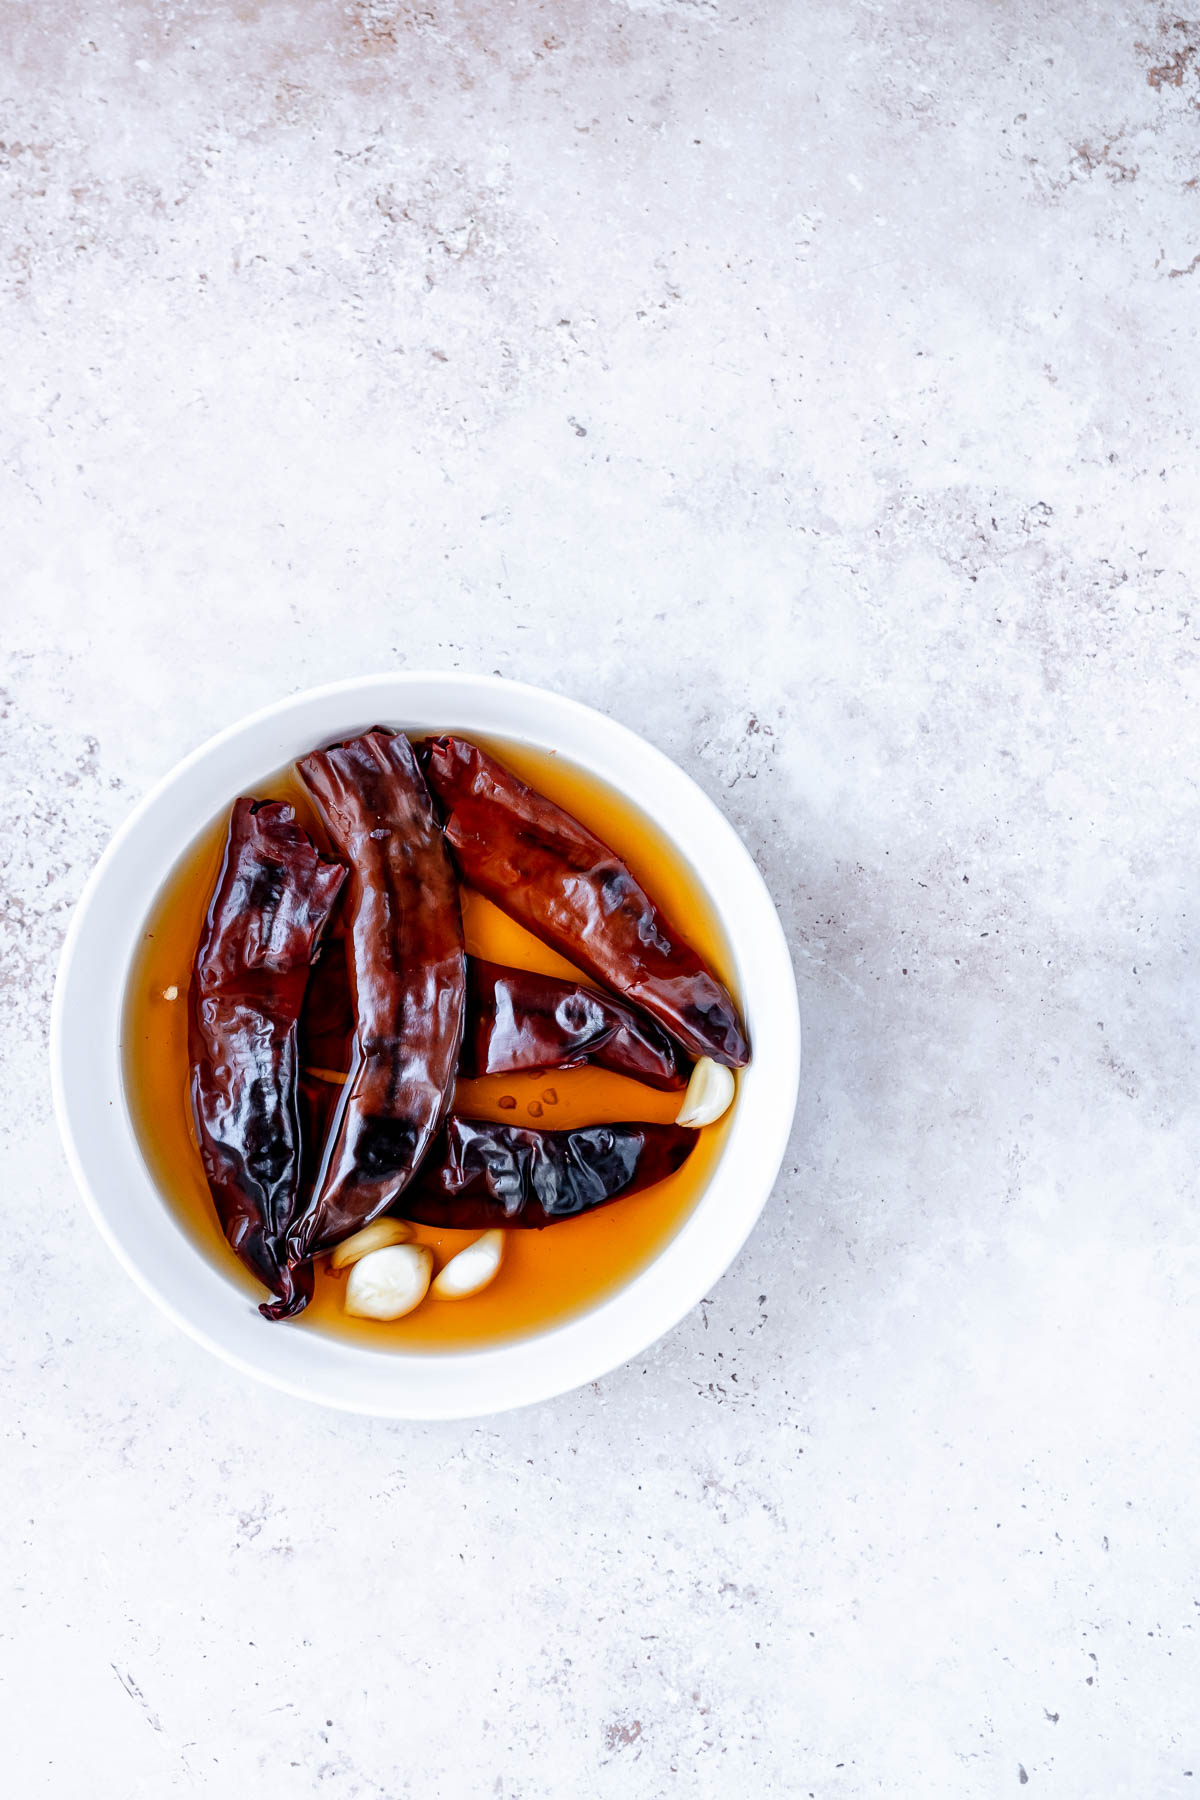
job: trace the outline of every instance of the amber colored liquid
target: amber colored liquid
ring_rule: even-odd
[[[344,1278],[319,1259],[313,1302],[291,1325],[263,1323],[263,1330],[306,1329],[335,1334],[384,1350],[462,1349],[531,1335],[597,1305],[652,1262],[687,1218],[716,1166],[732,1114],[700,1133],[696,1148],[679,1171],[653,1187],[551,1228],[508,1232],[503,1269],[488,1289],[470,1299],[445,1301],[431,1294],[414,1313],[390,1323],[354,1319],[343,1312]],[[228,818],[223,815],[202,832],[153,901],[131,969],[125,1004],[122,1044],[127,1100],[138,1141],[151,1175],[194,1245],[255,1302],[265,1295],[223,1240],[205,1179],[191,1117],[187,1039],[187,997],[193,958],[223,853]],[[723,936],[693,872],[650,822],[612,789],[552,754],[491,740],[485,745],[533,786],[575,814],[624,859],[675,925],[728,984],[731,970]],[[458,1082],[453,1108],[464,1116],[556,1129],[621,1120],[673,1121],[681,1095],[659,1092],[629,1079],[587,1066],[571,1070]],[[579,978],[578,971],[477,893],[463,890],[467,952],[489,960]],[[254,797],[289,801],[319,844],[328,847],[318,814],[293,768],[252,784]],[[417,1227],[417,1239],[432,1246],[436,1269],[478,1233]]]

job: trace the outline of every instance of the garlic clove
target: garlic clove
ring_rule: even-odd
[[[389,1217],[375,1220],[338,1244],[332,1252],[331,1267],[338,1270],[348,1267],[375,1250],[411,1241],[414,1234],[414,1227],[406,1221]]]
[[[345,1313],[358,1317],[387,1321],[399,1319],[419,1305],[428,1291],[432,1269],[432,1252],[427,1246],[406,1243],[386,1246],[372,1251],[353,1264],[348,1279],[344,1303]]]
[[[734,1099],[735,1083],[732,1070],[706,1057],[702,1057],[695,1063],[676,1121],[678,1125],[696,1128],[713,1123],[726,1112]]]
[[[505,1247],[505,1231],[494,1229],[486,1232],[448,1261],[432,1284],[432,1291],[441,1298],[454,1299],[469,1297],[479,1292],[495,1278],[502,1264]]]

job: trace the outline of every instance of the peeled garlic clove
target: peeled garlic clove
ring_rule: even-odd
[[[343,1310],[354,1316],[389,1321],[402,1317],[419,1305],[428,1291],[432,1269],[432,1252],[427,1246],[405,1243],[387,1246],[371,1251],[353,1264],[347,1284]]]
[[[388,1217],[374,1221],[338,1244],[332,1252],[331,1267],[338,1270],[348,1267],[375,1250],[411,1241],[415,1229],[406,1221]]]
[[[676,1122],[682,1126],[696,1128],[713,1123],[725,1113],[733,1101],[736,1088],[732,1070],[706,1057],[701,1057],[694,1066]]]
[[[500,1269],[505,1249],[505,1234],[503,1230],[494,1229],[486,1232],[448,1261],[433,1283],[433,1292],[440,1297],[450,1299],[465,1298],[478,1293],[494,1279]]]

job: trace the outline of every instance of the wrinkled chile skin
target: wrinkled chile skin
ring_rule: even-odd
[[[569,1069],[587,1062],[666,1091],[685,1087],[689,1070],[681,1051],[653,1021],[622,1002],[577,982],[469,958],[467,1023],[460,1072],[468,1078],[548,1069]]]
[[[300,1023],[303,1067],[343,1071],[350,1067],[354,1034],[354,1020],[345,939],[331,930],[314,965],[305,998]]]
[[[516,920],[607,987],[650,1014],[694,1057],[707,1056],[732,1068],[746,1065],[750,1052],[732,997],[664,918],[620,858],[568,813],[530,788],[488,754],[462,739],[441,735],[426,746],[427,778],[445,813],[445,830],[465,880]]]
[[[395,1211],[411,1221],[435,1227],[484,1230],[496,1227],[541,1229],[651,1186],[679,1168],[695,1146],[698,1133],[677,1126],[647,1123],[624,1123],[586,1127],[568,1131],[543,1131],[452,1117],[419,1174]]]
[[[451,1099],[464,1023],[466,967],[457,881],[426,785],[407,738],[378,729],[304,757],[297,768],[320,808],[333,845],[350,867],[345,900],[346,954],[355,1025],[351,1074],[340,1095],[313,1201],[292,1233],[292,1258],[300,1262],[330,1248],[379,1214],[402,1194],[442,1122]]]
[[[298,1022],[313,957],[342,885],[346,870],[321,857],[287,805],[241,799],[233,807],[223,861],[196,954],[189,997],[189,1051],[192,1104],[204,1169],[224,1235],[240,1259],[276,1298],[259,1309],[272,1320],[295,1315],[312,1297],[313,1271],[288,1266],[287,1240],[297,1206],[305,1149],[299,1101]]]

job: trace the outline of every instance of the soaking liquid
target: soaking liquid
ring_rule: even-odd
[[[502,1270],[488,1289],[465,1300],[442,1300],[431,1293],[416,1311],[393,1323],[356,1319],[343,1313],[346,1276],[318,1257],[313,1301],[293,1322],[262,1324],[265,1330],[314,1330],[388,1350],[462,1349],[529,1336],[588,1310],[616,1292],[655,1258],[686,1220],[717,1164],[731,1114],[699,1133],[697,1145],[679,1171],[653,1187],[541,1230],[510,1230]],[[227,1246],[219,1227],[197,1146],[189,1096],[188,993],[193,959],[223,856],[228,811],[203,831],[170,874],[151,906],[131,967],[123,1018],[122,1049],[126,1096],[134,1129],[150,1174],[190,1240],[255,1304],[267,1295]],[[498,740],[477,740],[532,786],[573,813],[625,861],[665,913],[732,992],[730,957],[716,918],[692,870],[647,818],[614,790],[554,754]],[[683,1098],[585,1064],[582,1068],[458,1081],[453,1109],[461,1115],[548,1130],[627,1120],[672,1122]],[[478,893],[461,889],[467,953],[496,962],[582,980],[580,972]],[[248,786],[255,798],[288,801],[322,850],[330,849],[318,813],[293,766]],[[433,1248],[435,1270],[479,1233],[418,1226],[415,1239]],[[327,940],[325,956],[341,948]]]

